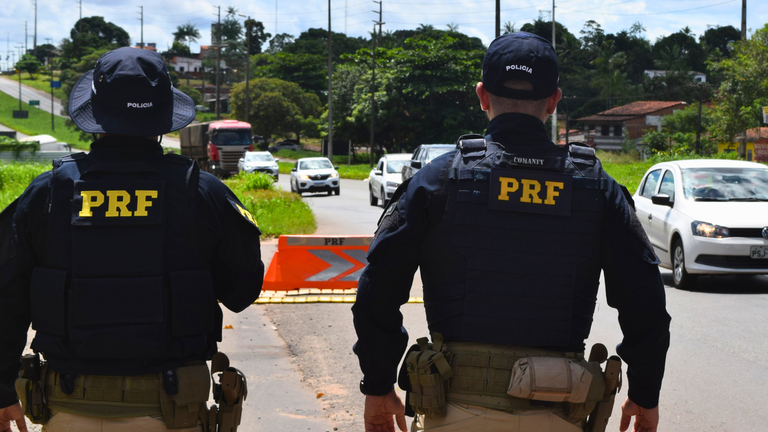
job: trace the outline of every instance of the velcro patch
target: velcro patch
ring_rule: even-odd
[[[141,225],[162,224],[164,220],[163,214],[165,197],[164,193],[165,181],[81,181],[75,181],[74,193],[72,204],[72,225],[81,226],[128,225]]]
[[[572,187],[572,176],[564,174],[493,168],[491,174],[489,208],[497,210],[567,216],[571,215]]]
[[[244,219],[254,226],[258,228],[258,224],[254,216],[244,207],[231,197],[227,196],[227,198],[230,203],[238,212]]]

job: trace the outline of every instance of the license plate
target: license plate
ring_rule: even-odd
[[[325,184],[325,182],[323,181],[317,181],[313,183],[317,186],[324,186]]]
[[[756,259],[768,259],[768,246],[752,246],[751,249],[751,258]]]

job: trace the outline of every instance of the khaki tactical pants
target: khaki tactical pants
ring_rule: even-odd
[[[149,432],[164,432],[169,431],[162,416],[150,417],[151,416],[116,418],[103,418],[82,416],[59,411],[60,412],[53,411],[53,415],[45,426],[43,427],[42,432],[132,432],[136,431]],[[182,429],[175,429],[171,432],[203,432],[203,426],[199,425],[195,427]]]
[[[562,418],[556,410],[546,410],[524,411],[513,413],[485,408],[472,405],[457,404],[448,402],[445,417],[416,415],[411,431],[458,432],[503,432],[583,432],[582,428]]]

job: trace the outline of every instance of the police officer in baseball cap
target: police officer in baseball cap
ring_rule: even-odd
[[[360,386],[365,396],[365,431],[406,430],[404,414],[415,415],[415,429],[453,431],[575,432],[604,430],[621,382],[621,359],[627,364],[628,396],[622,407],[621,430],[626,430],[634,415],[636,431],[655,431],[658,421],[658,403],[669,339],[670,318],[665,309],[665,295],[657,258],[638,220],[628,191],[603,171],[593,149],[576,143],[558,147],[548,138],[544,124],[560,99],[556,50],[546,39],[523,32],[500,36],[491,43],[483,61],[483,75],[475,90],[490,121],[485,135],[460,136],[455,150],[432,161],[399,187],[381,219],[368,254],[369,264],[361,276],[353,312],[358,339],[354,347],[364,376]],[[599,343],[586,352],[585,341],[590,332],[601,272],[605,275],[607,303],[618,310],[624,338],[614,357]],[[423,337],[404,354],[409,340],[399,309],[408,299],[415,270],[420,269],[431,341]],[[407,390],[406,407],[393,388],[397,377],[400,388]]]
[[[173,430],[203,431],[211,377],[205,360],[221,356],[216,347],[222,336],[222,313],[217,300],[235,313],[244,310],[259,296],[263,278],[258,225],[245,207],[225,185],[184,156],[162,154],[160,136],[188,125],[195,117],[193,100],[173,87],[163,59],[155,52],[127,47],[108,52],[74,85],[69,102],[70,117],[81,130],[98,135],[89,153],[74,154],[54,162],[53,170],[42,174],[32,182],[24,193],[0,214],[0,390],[0,430],[7,430],[12,419],[22,431],[26,430],[22,413],[49,432],[64,430]],[[29,324],[37,331],[31,344],[35,356],[24,356],[22,377],[18,377]]]

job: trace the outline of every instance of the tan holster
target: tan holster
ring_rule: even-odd
[[[218,405],[213,405],[209,408],[206,432],[236,432],[241,420],[243,403],[247,396],[247,380],[244,374],[239,370],[230,366],[229,358],[224,353],[218,353],[213,356],[211,367],[211,376],[219,372],[219,383],[214,383],[214,400]]]

